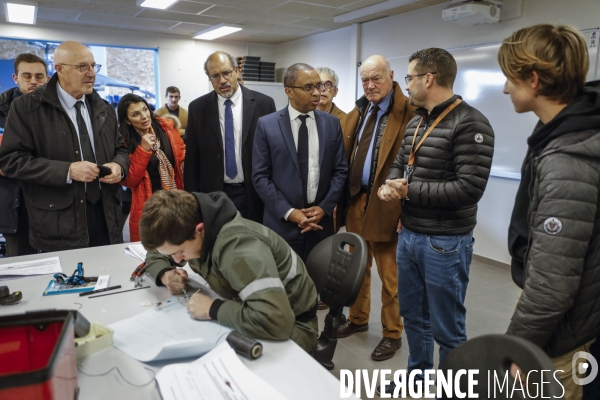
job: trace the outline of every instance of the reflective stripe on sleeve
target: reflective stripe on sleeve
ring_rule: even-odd
[[[297,260],[299,256],[293,251],[291,247],[290,246],[291,258],[291,266],[286,277],[285,277],[283,281],[283,285],[286,286],[289,281],[296,277],[297,271]]]
[[[239,292],[239,296],[242,301],[245,301],[248,297],[257,292],[266,289],[275,288],[279,288],[284,289],[284,286],[282,282],[279,278],[263,278],[254,281],[247,285],[243,290]]]

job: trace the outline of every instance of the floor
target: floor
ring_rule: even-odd
[[[467,315],[467,333],[469,338],[485,334],[505,332],[516,305],[520,290],[512,281],[509,268],[491,265],[480,261],[473,260],[470,272],[470,282],[468,287],[466,299]],[[335,353],[334,360],[335,366],[332,372],[336,377],[340,378],[340,369],[348,369],[352,371],[359,369],[371,371],[375,369],[389,369],[393,372],[398,369],[406,369],[409,354],[406,337],[403,333],[403,346],[392,359],[378,362],[371,360],[370,355],[381,339],[381,327],[379,313],[381,305],[381,282],[373,265],[371,319],[369,323],[369,331],[355,334],[349,337],[339,340]],[[321,329],[328,310],[318,311]],[[371,397],[366,394],[364,384],[360,394],[363,399]],[[438,348],[436,344],[435,355],[435,366],[438,362]],[[371,398],[379,399],[376,394]]]

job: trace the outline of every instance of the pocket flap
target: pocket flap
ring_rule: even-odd
[[[69,207],[73,202],[73,196],[35,196],[32,198],[32,202],[35,207],[42,210],[52,211],[61,210]]]

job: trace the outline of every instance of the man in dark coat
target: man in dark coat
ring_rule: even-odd
[[[262,223],[264,205],[254,188],[251,181],[252,167],[252,152],[257,121],[262,116],[275,112],[275,105],[273,99],[261,93],[250,90],[238,84],[237,79],[239,72],[236,61],[229,53],[217,52],[208,57],[203,68],[215,90],[189,103],[188,122],[185,136],[187,149],[184,173],[184,189],[190,192],[200,192],[205,193],[222,191],[227,194],[243,217],[257,222]]]
[[[129,167],[128,152],[118,131],[114,109],[93,90],[95,78],[100,66],[95,64],[93,55],[87,47],[78,42],[65,42],[56,48],[54,57],[56,72],[47,85],[36,89],[33,93],[20,97],[13,102],[0,151],[0,168],[8,177],[20,180],[30,221],[30,243],[36,250],[49,251],[122,243],[122,228],[124,220],[118,198],[119,183]],[[99,179],[100,166],[105,167],[105,175]]]
[[[6,256],[13,256],[33,254],[37,251],[29,243],[28,215],[24,204],[19,181],[5,177],[0,169],[0,231],[6,239]],[[24,94],[32,92],[39,86],[46,84],[48,80],[47,71],[47,66],[44,60],[34,54],[24,53],[17,56],[14,63],[14,69],[13,80],[17,86],[6,91],[0,95],[0,128],[4,128],[12,102]]]

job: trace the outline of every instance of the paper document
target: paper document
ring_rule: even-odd
[[[10,278],[36,275],[53,274],[62,272],[59,257],[51,257],[43,259],[5,264],[0,265],[0,280]]]
[[[163,400],[272,400],[282,400],[287,398],[280,393],[251,371],[244,365],[227,342],[223,342],[210,352],[204,356],[190,364],[172,364],[162,368],[156,376]]]
[[[146,258],[146,254],[147,252],[143,246],[144,245],[138,244],[129,244],[124,250],[125,253],[137,259],[142,262],[144,262]]]
[[[172,297],[152,309],[125,320],[109,325],[114,331],[114,338],[113,345],[137,360],[145,362],[158,360],[200,356],[213,349],[219,341],[223,341],[231,329],[220,325],[215,321],[200,321],[192,319],[187,310],[184,300],[177,297]]]

